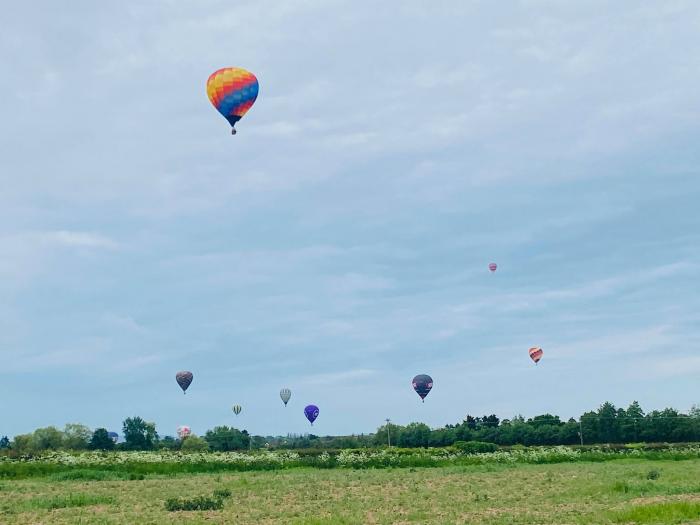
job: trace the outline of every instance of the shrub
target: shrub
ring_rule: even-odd
[[[184,439],[180,448],[184,452],[200,452],[209,450],[209,445],[207,441],[195,435],[191,435]]]
[[[660,471],[656,469],[652,469],[652,470],[648,472],[646,478],[649,480],[657,480],[660,476],[661,475]]]
[[[232,494],[231,490],[229,489],[226,488],[222,489],[218,489],[214,491],[213,496],[222,499],[229,498]]]
[[[498,448],[497,444],[475,441],[458,441],[454,443],[454,447],[463,453],[468,454],[473,454],[495,452]]]

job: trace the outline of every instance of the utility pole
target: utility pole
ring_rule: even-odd
[[[388,446],[389,448],[391,447],[390,438],[390,430],[389,426],[391,421],[390,420],[388,417],[385,421],[386,421],[387,433]]]
[[[582,447],[584,444],[582,426],[582,421],[580,417],[579,422],[579,429],[580,441]]]

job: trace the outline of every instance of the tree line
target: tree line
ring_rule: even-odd
[[[458,442],[478,441],[506,446],[519,445],[528,446],[650,442],[687,442],[700,441],[700,406],[695,406],[686,414],[672,408],[645,413],[639,403],[635,401],[626,408],[618,408],[609,402],[603,403],[597,410],[585,412],[577,419],[562,420],[559,416],[544,414],[525,419],[521,415],[510,419],[501,419],[493,414],[480,417],[466,415],[460,423],[433,429],[423,423],[411,423],[407,425],[386,424],[378,428],[374,434],[353,436],[289,436],[282,438],[268,438],[268,443],[277,448],[303,449],[308,448],[355,448],[380,446],[389,444],[401,447],[432,447],[451,446]]]
[[[577,419],[562,420],[559,416],[544,414],[526,419],[521,416],[503,420],[493,414],[480,417],[468,415],[459,423],[433,429],[423,423],[414,422],[404,426],[388,423],[379,427],[375,433],[349,436],[318,436],[313,434],[278,436],[251,436],[247,431],[225,426],[217,426],[201,436],[191,435],[182,439],[159,435],[154,424],[137,416],[124,419],[120,443],[114,443],[105,428],[91,429],[84,425],[72,423],[60,430],[52,426],[36,429],[33,433],[17,435],[11,440],[6,436],[0,438],[0,450],[9,455],[33,454],[48,450],[143,450],[226,451],[257,449],[326,449],[365,448],[390,445],[402,447],[443,447],[471,441],[506,445],[562,445],[647,442],[685,442],[700,441],[700,406],[695,406],[686,414],[671,408],[645,413],[636,400],[626,408],[617,408],[608,401],[595,410],[584,413]]]

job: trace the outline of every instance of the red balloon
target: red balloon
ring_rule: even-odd
[[[495,272],[497,269],[497,265],[495,262],[491,262],[488,267],[491,272]]]
[[[529,355],[532,360],[537,364],[541,359],[543,355],[543,351],[541,348],[537,347],[533,347],[529,349]]]

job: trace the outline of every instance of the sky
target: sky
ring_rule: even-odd
[[[174,435],[177,425],[188,424],[196,434],[223,423],[264,435],[312,432],[323,435],[373,432],[387,418],[401,424],[420,420],[434,427],[461,421],[467,415],[532,416],[547,412],[573,418],[607,400],[623,407],[636,399],[648,410],[673,406],[684,411],[700,401],[700,148],[700,5],[692,0],[656,2],[472,1],[363,3],[337,0],[204,2],[16,2],[3,4],[0,31],[0,369],[1,434],[16,435],[39,427],[73,422],[120,431],[123,418],[137,415],[156,423],[160,435]],[[224,66],[242,66],[258,75],[261,93],[234,136],[205,95],[208,74]],[[429,373],[436,384],[424,404],[410,388],[413,375]],[[178,370],[192,370],[195,378],[185,397],[174,380]],[[321,414],[312,429],[302,414],[307,403],[317,403]],[[527,357],[530,346],[542,346],[545,355],[537,367]],[[293,390],[286,409],[278,396],[281,387]],[[230,410],[235,402],[244,408],[237,418]]]

